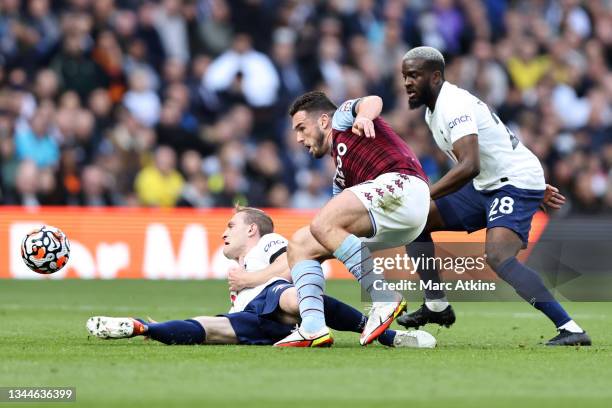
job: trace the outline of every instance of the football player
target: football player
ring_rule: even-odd
[[[383,106],[381,97],[371,96],[347,101],[338,108],[324,93],[315,91],[304,94],[295,100],[289,110],[297,141],[305,146],[313,157],[318,158],[331,155],[336,165],[336,172],[333,182],[334,197],[319,211],[309,226],[302,228],[295,234],[288,247],[288,255],[291,274],[299,296],[299,308],[302,322],[298,330],[275,345],[304,347],[325,340],[332,341],[325,317],[324,290],[325,280],[320,262],[332,256],[340,260],[355,277],[373,302],[368,320],[360,339],[361,345],[367,345],[383,332],[407,306],[399,293],[389,290],[381,275],[374,273],[371,251],[402,246],[418,237],[426,223],[429,201],[429,190],[426,176],[415,154],[380,116]],[[371,142],[357,135],[376,136]]]
[[[256,276],[256,284],[238,291],[229,313],[216,316],[201,316],[185,320],[176,320],[158,323],[141,319],[98,316],[89,319],[86,326],[90,334],[100,338],[127,338],[137,336],[146,336],[166,344],[227,344],[270,345],[290,334],[299,320],[296,289],[289,281],[289,271],[286,254],[287,242],[285,238],[273,232],[273,221],[266,213],[258,209],[247,207],[237,207],[236,212],[229,222],[223,236],[225,256],[238,262],[243,270]],[[367,319],[362,313],[350,306],[330,297],[325,297],[326,317],[331,328],[344,331],[362,332]],[[399,331],[387,330],[378,338],[381,344],[398,347],[433,347],[436,343],[432,335],[422,331]]]
[[[554,208],[559,208],[566,200],[555,187],[545,185],[544,173],[538,158],[513,134],[487,105],[475,96],[445,80],[445,62],[441,53],[432,47],[416,47],[407,52],[402,60],[402,74],[410,108],[415,109],[425,105],[425,119],[439,148],[445,152],[456,165],[430,188],[431,200],[427,225],[424,232],[416,241],[432,243],[430,232],[442,230],[472,232],[486,227],[486,259],[491,268],[523,298],[547,316],[555,325],[559,334],[549,341],[547,345],[590,345],[592,340],[553,297],[537,273],[519,262],[515,256],[527,245],[532,218],[543,201]],[[455,315],[441,290],[426,290],[424,303],[420,309],[401,318],[398,322],[407,327],[419,327],[430,322],[448,326],[455,322]],[[439,283],[438,271],[419,269],[421,280]],[[426,245],[433,251],[433,245]]]

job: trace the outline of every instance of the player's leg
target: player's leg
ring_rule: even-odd
[[[491,267],[501,278],[512,286],[520,296],[546,315],[555,324],[560,334],[546,344],[553,345],[590,345],[591,341],[587,334],[574,322],[563,308],[554,298],[544,284],[541,278],[536,272],[519,262],[516,257],[521,248],[527,245],[532,218],[538,209],[545,191],[520,189],[512,186],[504,186],[489,197],[486,249],[487,261]]]
[[[431,202],[426,228],[421,235],[410,244],[406,245],[406,251],[412,258],[435,258],[435,247],[431,235],[434,231],[466,231],[470,232],[486,227],[487,203],[475,189],[470,181],[466,186],[454,193]],[[398,319],[398,323],[408,328],[417,328],[431,323],[449,327],[455,322],[456,318],[452,306],[448,303],[445,292],[436,286],[441,282],[435,262],[418,264],[417,272],[424,283],[429,284],[424,291],[425,299],[420,308],[413,312],[402,316]]]
[[[90,318],[87,322],[87,328],[90,334],[103,339],[109,339],[128,338],[138,336],[146,336],[166,344],[180,344],[185,345],[200,344],[204,343],[207,337],[207,332],[202,324],[203,320],[207,320],[212,326],[210,330],[213,339],[223,338],[226,333],[221,320],[226,318],[205,317],[183,320],[175,320],[158,323],[150,323],[143,320],[126,317],[114,317],[97,316]]]
[[[325,320],[327,325],[334,330],[356,332],[361,334],[368,318],[355,308],[332,297],[324,295],[323,299]],[[289,288],[282,293],[279,303],[279,312],[278,317],[281,322],[287,324],[292,324],[299,323],[300,316],[297,298],[297,290],[294,288]]]
[[[435,202],[431,200],[426,227],[419,237],[410,244],[406,245],[406,251],[412,258],[422,257],[426,259],[435,257],[435,249],[431,235],[432,232],[445,230],[446,226]],[[441,282],[435,261],[430,263],[420,263],[417,269],[421,281],[427,283],[425,291],[426,303],[436,311],[440,311],[444,309],[437,310],[441,301],[445,301],[446,297],[445,292],[438,288]]]
[[[299,345],[310,344],[309,339],[319,337],[324,334],[329,335],[325,320],[323,293],[325,286],[325,280],[320,262],[324,258],[329,257],[332,251],[321,244],[313,235],[311,227],[306,227],[297,231],[288,245],[288,258],[293,282],[297,290],[298,298],[298,305],[302,321],[299,330],[276,345]],[[367,231],[372,229],[368,219],[366,223],[360,227]],[[322,211],[329,208],[329,202]],[[364,208],[364,214],[367,219],[367,214]],[[339,196],[334,198],[333,203]]]
[[[204,344],[235,344],[239,343],[237,336],[228,318],[221,316],[217,316],[213,317],[209,316],[201,316],[190,319],[198,322],[205,331],[205,335]]]
[[[332,329],[340,331],[346,331],[358,333],[362,332],[367,321],[367,317],[357,309],[339,300],[324,294],[324,303],[325,319],[328,326]],[[435,346],[435,338],[432,343],[433,336],[423,331],[416,331],[406,332],[387,329],[377,339],[381,344],[390,347],[399,347],[430,348]],[[279,313],[277,315],[278,320],[284,324],[295,324],[299,323],[299,311],[297,299],[297,292],[295,288],[289,288],[282,293],[279,302]]]
[[[515,231],[504,227],[494,227],[487,230],[486,255],[488,264],[502,279],[512,286],[521,297],[543,313],[555,324],[560,333],[547,344],[552,345],[591,345],[591,340],[583,329],[575,323],[561,305],[548,290],[539,274],[517,260],[516,256],[523,246],[523,241]]]
[[[320,211],[312,222],[310,228],[313,235],[327,250],[332,251],[335,257],[343,263],[360,284],[362,288],[370,297],[373,303],[368,320],[360,338],[360,344],[365,345],[370,343],[386,330],[397,316],[401,314],[406,307],[406,303],[399,293],[385,289],[377,290],[375,283],[385,278],[374,273],[373,258],[369,248],[362,241],[359,237],[372,237],[377,234],[376,226],[368,209],[351,189],[344,191],[335,197]]]
[[[340,194],[328,203],[311,223],[311,232],[324,247],[334,251],[334,256],[341,261],[357,279],[365,292],[369,295],[373,303],[369,318],[360,340],[362,344],[367,344],[388,327],[405,307],[405,302],[399,293],[387,289],[382,275],[375,273],[371,251],[400,246],[412,240],[421,233],[426,223],[429,201],[429,189],[427,183],[416,177],[395,173],[390,173],[379,176],[372,181],[351,187]]]
[[[398,323],[408,328],[418,328],[429,323],[438,324],[442,326],[449,327],[454,323],[456,319],[454,311],[452,307],[448,302],[444,290],[440,289],[441,280],[435,262],[419,263],[416,269],[421,281],[425,283],[424,296],[424,301],[420,308],[411,313],[406,313],[397,319]],[[434,259],[435,255],[435,248],[431,234],[432,232],[446,230],[447,228],[435,202],[431,200],[428,218],[426,226],[421,235],[410,244],[406,245],[406,252],[412,258]]]
[[[303,227],[294,234],[288,246],[288,259],[291,270],[292,280],[297,292],[297,299],[299,311],[302,321],[299,330],[276,344],[278,345],[297,346],[319,344],[315,339],[324,338],[332,338],[325,321],[323,297],[325,286],[325,280],[322,269],[321,261],[329,257],[329,252],[312,236],[309,227]],[[301,335],[305,339],[298,339]]]
[[[368,210],[354,192],[350,190],[345,190],[327,203],[315,217],[311,223],[310,230],[316,240],[346,266],[368,294],[372,297],[372,301],[377,302],[394,300],[400,296],[393,291],[374,290],[374,282],[382,278],[373,272],[374,267],[370,250],[359,237],[370,237],[375,235],[374,226]]]

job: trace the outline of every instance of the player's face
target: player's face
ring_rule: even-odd
[[[251,225],[244,222],[244,213],[236,213],[229,221],[222,237],[224,242],[223,253],[227,258],[237,260],[244,251],[247,245]]]
[[[324,127],[321,126],[319,122],[328,124],[328,115],[324,114],[320,115],[316,113],[308,113],[304,111],[297,111],[292,118],[292,127],[296,135],[297,142],[305,146],[313,157],[317,159],[322,157],[328,153],[329,147],[325,142],[325,136]]]
[[[412,109],[416,109],[432,100],[434,91],[434,86],[432,78],[432,73],[427,70],[424,66],[424,60],[420,59],[407,59],[402,61],[402,74],[404,81],[404,85],[408,98],[409,107]]]

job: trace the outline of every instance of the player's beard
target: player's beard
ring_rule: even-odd
[[[323,157],[325,154],[325,136],[324,132],[319,129],[317,129],[317,142],[316,144],[312,146],[312,155],[315,159],[319,159]]]
[[[433,91],[431,87],[427,83],[427,85],[421,88],[416,90],[415,98],[408,100],[409,108],[412,109],[416,109],[424,105],[430,100],[432,100],[433,96]]]
[[[410,99],[409,97],[408,102],[408,104],[410,109],[416,109],[423,105],[423,102],[420,96],[415,97],[417,98]]]

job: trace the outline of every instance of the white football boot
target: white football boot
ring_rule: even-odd
[[[316,333],[311,334],[303,331],[299,328],[295,330],[288,336],[274,344],[275,347],[331,347],[334,341],[330,331],[328,327],[325,326]]]
[[[95,316],[88,319],[86,326],[90,335],[103,339],[115,339],[132,337],[141,333],[144,326],[142,323],[134,319],[126,317],[122,318],[99,316]]]
[[[384,332],[393,322],[393,320],[406,310],[406,300],[402,299],[401,300],[392,302],[373,302],[366,325],[360,337],[360,344],[363,346],[368,345]]]
[[[395,337],[393,341],[393,346],[399,348],[405,347],[410,348],[434,348],[436,345],[436,340],[434,336],[427,332],[422,330],[418,330],[406,331],[398,330]]]

